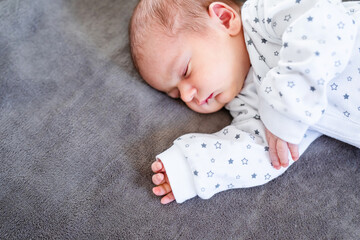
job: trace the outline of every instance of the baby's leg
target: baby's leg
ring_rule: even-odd
[[[155,174],[152,176],[152,180],[155,185],[157,185],[157,186],[153,188],[153,193],[158,196],[165,196],[161,198],[161,203],[163,204],[167,204],[175,200],[175,198],[173,194],[165,169],[161,161],[160,160],[156,160],[151,166],[152,170]]]

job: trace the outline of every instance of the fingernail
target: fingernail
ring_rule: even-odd
[[[162,166],[160,162],[157,162],[157,167],[159,170],[163,167]]]

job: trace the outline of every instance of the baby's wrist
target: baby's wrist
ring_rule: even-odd
[[[183,154],[179,148],[175,144],[173,146],[157,156],[155,158],[160,159],[164,167],[170,183],[171,188],[177,202],[177,203],[181,203],[187,200],[196,196],[195,185],[194,187],[193,177],[191,173],[191,170]]]

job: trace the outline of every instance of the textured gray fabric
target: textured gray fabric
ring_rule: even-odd
[[[136,73],[130,60],[127,36],[127,25],[136,0],[73,0],[0,0],[0,239],[187,239],[360,239],[360,150],[326,137],[319,138],[298,161],[284,175],[264,186],[221,193],[206,201],[196,198],[181,204],[160,205],[159,198],[153,196],[150,167],[155,155],[170,146],[176,137],[189,132],[214,132],[229,124],[231,119],[226,110],[210,115],[201,115],[188,110],[181,102],[170,99],[147,86]]]

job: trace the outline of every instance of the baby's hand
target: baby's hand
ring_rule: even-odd
[[[266,136],[269,146],[269,151],[271,162],[274,168],[278,170],[282,167],[287,167],[289,164],[288,155],[289,149],[293,160],[295,161],[299,159],[299,153],[298,146],[294,144],[288,143],[274,135],[268,130],[266,128]]]
[[[157,174],[152,175],[152,182],[157,186],[153,188],[153,193],[158,196],[165,196],[161,198],[161,203],[163,204],[167,204],[175,200],[175,198],[173,194],[165,169],[161,161],[160,160],[156,160],[152,165],[151,167],[153,172]]]

